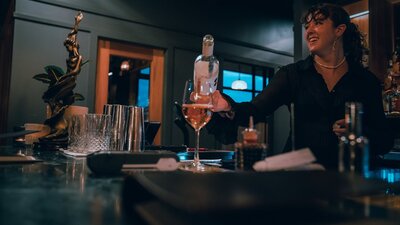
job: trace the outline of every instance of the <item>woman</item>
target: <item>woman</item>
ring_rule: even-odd
[[[354,24],[350,22],[349,16],[345,10],[338,6],[330,4],[320,4],[309,9],[303,20],[305,31],[305,38],[310,54],[306,59],[283,67],[279,70],[266,88],[250,102],[244,103],[236,103],[227,96],[216,91],[213,96],[214,111],[217,112],[208,126],[208,130],[224,143],[233,143],[236,139],[238,125],[247,125],[250,114],[254,116],[255,120],[259,121],[275,111],[280,106],[294,104],[295,108],[295,118],[296,149],[308,147],[312,150],[318,161],[328,169],[337,169],[338,157],[338,136],[344,135],[344,102],[355,101],[363,103],[364,112],[363,131],[370,140],[372,157],[387,152],[392,146],[392,139],[387,126],[381,99],[381,89],[379,80],[370,72],[362,67],[363,37]],[[284,150],[291,149],[289,140]]]

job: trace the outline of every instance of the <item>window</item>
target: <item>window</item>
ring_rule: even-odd
[[[140,69],[139,76],[138,93],[137,102],[137,106],[144,107],[148,107],[149,105],[149,89],[150,85],[149,83],[150,71],[150,67],[148,67],[141,70]]]
[[[243,102],[250,101],[264,89],[268,84],[269,80],[272,76],[274,71],[273,68],[267,67],[262,67],[253,65],[243,64],[232,62],[224,62],[224,66],[225,70],[222,71],[222,92],[228,95],[237,102]],[[247,83],[247,88],[243,90],[236,90],[232,89],[232,83],[239,79]]]

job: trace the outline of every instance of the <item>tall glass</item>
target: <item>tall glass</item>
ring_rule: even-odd
[[[212,108],[211,88],[211,84],[207,81],[201,82],[197,82],[197,87],[194,87],[193,81],[187,80],[185,86],[184,93],[182,103],[182,111],[185,118],[188,123],[194,128],[196,135],[196,146],[194,154],[194,159],[192,164],[188,166],[190,170],[199,171],[203,171],[207,170],[207,167],[200,163],[199,154],[199,141],[200,131],[210,120],[212,115],[211,106]]]

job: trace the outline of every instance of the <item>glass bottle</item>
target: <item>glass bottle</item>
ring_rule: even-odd
[[[395,114],[400,114],[400,86],[399,81],[400,77],[396,77],[396,84],[391,93],[390,98],[390,104],[389,106],[390,114],[397,115]]]
[[[392,91],[390,97],[390,113],[393,114],[400,114],[400,38],[396,38],[396,46],[392,54],[392,67],[391,71],[392,83]]]
[[[252,115],[249,119],[249,127],[245,129],[242,133],[243,137],[243,142],[235,142],[235,168],[239,170],[254,170],[253,165],[257,162],[264,159],[267,155],[267,148],[266,144],[258,142],[258,137],[259,133],[254,127],[253,118]]]
[[[388,64],[386,76],[384,79],[382,90],[382,98],[384,110],[385,114],[390,114],[392,110],[391,103],[391,98],[394,92],[393,85],[392,67],[393,65],[391,58],[388,62]]]
[[[363,136],[362,131],[362,115],[363,113],[362,104],[357,102],[347,102],[345,105],[345,119],[347,131],[346,134],[340,137],[339,144],[339,157],[338,168],[339,172],[344,172],[359,173],[365,176],[369,171],[369,140]]]
[[[194,65],[194,77],[195,87],[202,86],[198,84],[207,82],[211,84],[211,92],[214,92],[217,88],[219,68],[219,62],[213,54],[214,43],[214,39],[212,35],[206,34],[203,39],[202,50],[202,54],[198,56],[195,60]],[[199,90],[199,91],[201,95],[201,90]]]
[[[396,46],[392,54],[393,67],[392,71],[393,71],[394,76],[400,76],[400,37],[397,37],[396,40]]]

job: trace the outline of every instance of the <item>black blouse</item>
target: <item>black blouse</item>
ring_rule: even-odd
[[[224,143],[233,143],[237,137],[237,126],[244,126],[248,124],[249,115],[253,115],[256,122],[264,119],[282,105],[287,105],[290,111],[290,105],[293,101],[295,108],[295,138],[296,150],[307,146],[312,150],[319,162],[328,168],[335,168],[337,164],[337,158],[338,138],[332,130],[333,122],[344,118],[344,106],[346,102],[353,101],[362,103],[364,111],[363,120],[363,134],[369,138],[372,157],[387,152],[392,147],[393,139],[383,111],[380,81],[370,72],[358,65],[349,65],[349,71],[341,78],[330,93],[321,75],[314,68],[312,57],[310,56],[304,60],[282,67],[275,75],[268,86],[250,102],[242,103],[236,103],[228,97],[236,116],[231,120],[215,113],[212,120],[208,126],[208,130]],[[291,149],[290,136],[286,144],[285,150]]]

